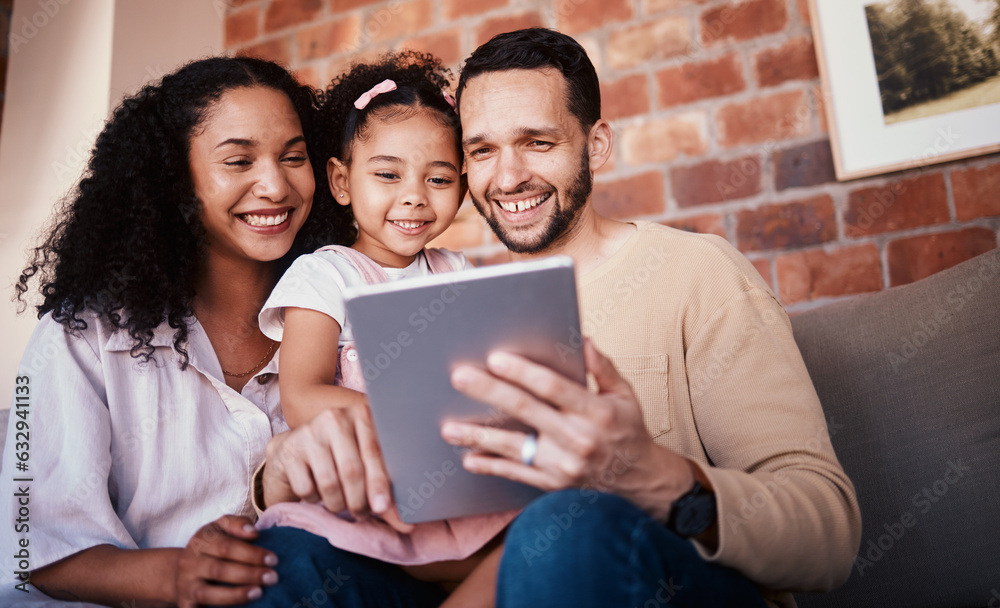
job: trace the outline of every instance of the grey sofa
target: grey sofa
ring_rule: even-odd
[[[861,552],[846,585],[831,594],[798,594],[797,601],[802,607],[1000,607],[1000,315],[1000,250],[995,250],[919,282],[815,309],[792,317],[795,335],[823,404],[833,442],[843,466],[855,484],[864,518]],[[0,428],[5,428],[7,411],[0,411]]]
[[[1000,607],[1000,302],[1000,250],[995,250],[913,284],[837,303],[791,317],[795,336],[822,402],[838,458],[855,484],[863,519],[862,546],[847,584],[830,594],[798,594],[797,603],[803,607]]]

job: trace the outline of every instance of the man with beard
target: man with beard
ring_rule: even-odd
[[[584,336],[580,343],[591,379],[589,389],[528,361],[502,352],[490,355],[487,371],[462,366],[452,372],[455,389],[523,421],[534,434],[449,421],[441,428],[445,441],[468,449],[462,465],[472,472],[509,478],[550,491],[525,509],[509,528],[503,545],[482,560],[460,589],[447,604],[518,606],[794,606],[789,590],[829,590],[846,580],[860,541],[860,514],[852,486],[835,457],[820,404],[794,341],[786,314],[752,265],[722,238],[683,232],[647,222],[621,222],[598,215],[591,202],[592,178],[612,154],[613,132],[601,115],[597,73],[582,47],[570,37],[542,28],[501,34],[477,49],[464,65],[457,92],[470,192],[478,209],[515,260],[565,254],[575,259]],[[320,482],[317,470],[329,478],[329,432],[320,419],[290,439],[272,439],[263,486],[273,499],[305,498],[340,505],[338,484]],[[393,587],[396,577],[347,569],[356,585]]]
[[[489,373],[470,367],[453,372],[455,388],[525,422],[535,434],[449,422],[441,431],[447,442],[473,449],[462,462],[469,471],[505,477],[552,491],[529,506],[509,528],[499,569],[498,604],[516,606],[725,606],[794,605],[787,589],[829,590],[846,580],[860,540],[860,517],[852,486],[832,451],[821,406],[796,346],[784,311],[754,268],[722,238],[686,233],[646,222],[621,222],[600,216],[590,202],[592,178],[610,156],[614,133],[600,114],[600,90],[596,73],[583,48],[570,37],[542,28],[501,34],[475,51],[464,66],[457,91],[470,193],[480,213],[516,260],[564,254],[576,263],[587,367],[593,380],[590,392],[544,367],[498,352],[488,360]]]

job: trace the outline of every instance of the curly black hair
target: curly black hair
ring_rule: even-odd
[[[148,362],[154,350],[150,343],[155,328],[165,321],[175,330],[172,347],[181,355],[182,369],[188,364],[186,345],[197,276],[206,256],[205,237],[189,166],[189,142],[213,105],[228,90],[261,85],[284,93],[293,105],[305,133],[310,131],[316,106],[316,92],[296,82],[286,69],[272,62],[254,58],[213,57],[189,63],[157,83],[147,85],[116,108],[97,139],[82,179],[62,202],[42,243],[34,249],[14,288],[20,311],[28,307],[23,297],[33,279],[38,281],[43,300],[37,307],[39,319],[48,312],[69,331],[87,328],[81,314],[88,311],[99,315],[134,339],[130,355]],[[329,243],[349,243],[352,239],[352,219],[338,205],[314,205],[291,250],[277,264],[282,272],[295,257]]]
[[[317,184],[314,205],[321,206],[335,205],[327,180],[327,163],[330,158],[336,158],[350,165],[352,142],[366,138],[371,120],[395,120],[409,115],[421,108],[434,109],[433,116],[454,132],[456,150],[462,158],[461,127],[457,113],[445,96],[451,81],[451,72],[433,55],[410,50],[382,54],[373,63],[355,63],[348,72],[333,79],[326,89],[319,94],[319,111],[314,124],[307,136],[307,142]],[[396,90],[377,95],[360,111],[354,105],[360,96],[388,78],[396,84]]]

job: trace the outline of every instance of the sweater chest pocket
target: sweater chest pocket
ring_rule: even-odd
[[[664,353],[654,355],[628,356],[613,357],[615,364],[619,372],[630,384],[641,406],[644,424],[652,437],[656,437],[669,431],[671,426],[668,387],[668,357]]]

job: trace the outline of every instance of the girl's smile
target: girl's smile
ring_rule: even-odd
[[[397,227],[402,231],[411,236],[419,234],[429,227],[434,222],[430,221],[393,220],[389,220],[390,223]]]

